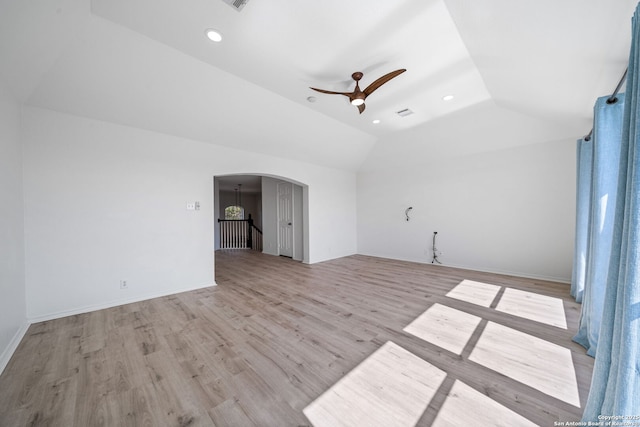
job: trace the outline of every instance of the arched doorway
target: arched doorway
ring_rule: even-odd
[[[221,240],[221,230],[220,223],[225,220],[225,209],[235,206],[232,210],[238,212],[241,208],[246,221],[250,214],[253,223],[262,233],[262,244],[261,251],[266,254],[288,256],[295,260],[308,263],[309,257],[308,194],[308,185],[280,176],[253,174],[228,174],[214,177],[214,239],[216,251],[226,245]]]

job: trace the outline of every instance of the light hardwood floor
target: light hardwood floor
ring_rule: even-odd
[[[557,283],[362,256],[354,256],[312,265],[247,251],[217,251],[216,256],[216,286],[32,325],[0,378],[0,426],[292,426],[329,425],[320,414],[324,412],[341,419],[342,406],[332,391],[349,390],[347,411],[358,405],[358,387],[383,389],[394,378],[375,378],[376,367],[390,363],[403,377],[409,367],[418,373],[431,369],[439,374],[416,379],[432,392],[418,411],[417,425],[470,425],[467,420],[476,420],[475,425],[490,425],[501,420],[525,419],[542,426],[553,426],[555,421],[578,421],[587,397],[593,362],[571,338],[577,327],[580,307],[568,296],[568,285]],[[558,301],[565,314],[567,328],[526,318],[531,309],[523,308],[521,317],[516,306],[527,303],[529,296],[541,295],[543,307],[547,300]],[[382,358],[385,348],[410,360],[417,368]],[[549,377],[557,368],[576,385],[577,391]],[[515,297],[499,305],[505,293]],[[361,397],[362,411],[367,411],[367,399]],[[553,349],[561,349],[558,361]]]

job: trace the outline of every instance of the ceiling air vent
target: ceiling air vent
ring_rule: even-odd
[[[223,0],[223,2],[224,2],[231,6],[236,10],[240,12],[249,0]]]
[[[405,117],[415,113],[413,111],[407,108],[396,112],[400,117]]]

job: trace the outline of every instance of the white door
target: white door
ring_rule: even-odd
[[[293,255],[293,184],[284,182],[277,185],[278,195],[278,241],[279,255],[290,257],[294,256]]]

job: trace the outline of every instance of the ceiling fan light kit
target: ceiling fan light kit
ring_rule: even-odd
[[[351,101],[351,104],[355,106],[363,105],[364,103],[364,94],[358,94],[358,96],[353,98]]]
[[[399,69],[384,75],[373,82],[363,90],[360,89],[359,82],[363,76],[363,72],[353,72],[352,77],[356,84],[355,88],[353,92],[337,92],[311,87],[309,88],[321,93],[330,94],[337,94],[347,96],[349,99],[351,104],[357,107],[361,115],[365,108],[365,99],[378,88],[392,79],[405,72],[407,69]]]

